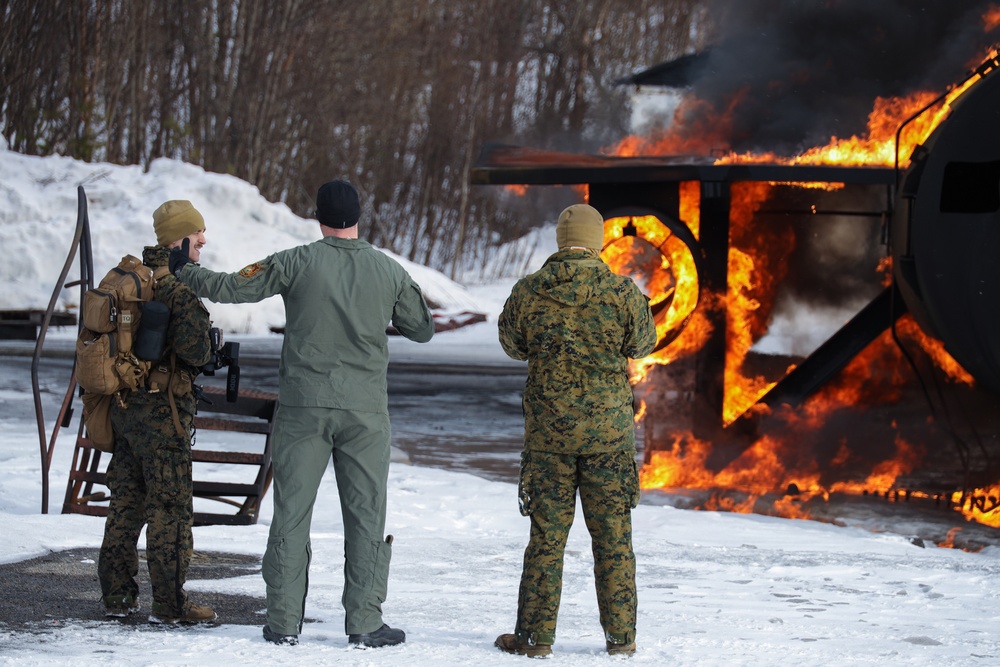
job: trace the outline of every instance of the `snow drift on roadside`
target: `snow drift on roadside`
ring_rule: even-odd
[[[40,158],[13,153],[0,145],[0,240],[6,260],[0,264],[0,278],[7,289],[0,292],[0,309],[34,309],[47,307],[71,247],[77,216],[77,187],[83,185],[87,196],[96,276],[97,280],[125,254],[140,255],[143,245],[153,244],[152,213],[164,200],[189,199],[206,218],[207,240],[201,263],[212,270],[235,271],[274,252],[321,238],[317,222],[296,216],[286,205],[268,202],[255,187],[233,176],[207,172],[199,167],[169,159],[156,159],[145,172],[139,167],[85,162],[58,156]],[[208,304],[215,324],[232,333],[267,334],[270,327],[284,325],[283,303],[279,297],[252,306]],[[442,313],[477,309],[476,301],[465,288],[436,271],[385,252],[401,263],[421,286],[429,301]],[[76,287],[61,290],[57,310],[76,311],[80,294]],[[79,278],[79,257],[73,261],[66,283]]]

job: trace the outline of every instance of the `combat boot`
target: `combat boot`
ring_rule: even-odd
[[[606,645],[607,653],[610,655],[615,655],[632,656],[636,651],[636,644],[634,641],[629,643],[618,643],[607,640]]]
[[[282,645],[293,646],[298,644],[298,636],[296,635],[278,633],[272,630],[268,624],[263,627],[263,636],[265,640],[273,644]]]
[[[533,658],[538,657],[547,657],[552,655],[552,649],[550,644],[523,643],[518,641],[515,634],[501,634],[495,641],[495,646],[504,652],[517,655],[522,655]]]
[[[139,601],[130,597],[132,596],[105,596],[102,600],[104,604],[106,617],[123,618],[139,611],[140,607]]]
[[[369,633],[353,634],[348,635],[349,644],[359,647],[372,648],[377,648],[396,645],[405,642],[405,631],[398,629],[394,629],[384,623],[379,629]]]
[[[210,607],[186,601],[180,613],[172,611],[164,605],[154,602],[152,606],[152,612],[148,619],[150,623],[159,624],[192,624],[213,622],[217,619],[217,615]]]

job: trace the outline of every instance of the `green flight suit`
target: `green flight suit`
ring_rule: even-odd
[[[594,250],[566,249],[553,254],[539,271],[516,282],[498,321],[500,344],[510,357],[528,361],[529,371],[524,393],[525,437],[519,489],[520,510],[531,519],[530,535],[524,558],[515,631],[519,643],[553,644],[562,585],[563,554],[574,517],[577,491],[591,537],[600,619],[607,641],[630,644],[635,638],[636,609],[635,562],[631,539],[631,510],[638,502],[639,492],[635,457],[633,396],[628,379],[628,359],[646,356],[655,348],[656,332],[648,302],[631,279],[614,274]]]
[[[276,294],[284,299],[286,322],[279,371],[279,404],[273,431],[274,512],[262,568],[267,590],[267,624],[276,634],[299,635],[302,626],[311,552],[309,529],[318,486],[328,462],[332,459],[339,491],[345,531],[344,604],[346,634],[375,632],[383,624],[381,607],[386,595],[391,542],[384,538],[390,441],[386,379],[388,360],[387,326],[390,322],[403,336],[420,343],[431,339],[435,325],[419,288],[401,265],[363,240],[327,237],[319,241],[281,251],[232,274],[213,272],[196,265],[185,265],[180,277],[200,295],[221,303],[257,302]]]

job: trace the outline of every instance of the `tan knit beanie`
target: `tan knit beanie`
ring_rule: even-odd
[[[157,243],[162,246],[166,246],[176,241],[206,228],[203,216],[194,208],[190,201],[184,200],[171,200],[164,203],[153,212],[153,225],[157,238]]]
[[[604,232],[604,220],[599,211],[588,205],[580,204],[570,206],[563,210],[558,219],[556,231],[557,248],[578,247],[583,247],[599,251],[603,248]]]

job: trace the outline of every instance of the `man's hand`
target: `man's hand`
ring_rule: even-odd
[[[190,244],[190,239],[184,238],[181,246],[172,248],[169,255],[168,266],[170,272],[174,275],[179,278],[181,272],[186,264],[191,263],[189,256]]]

